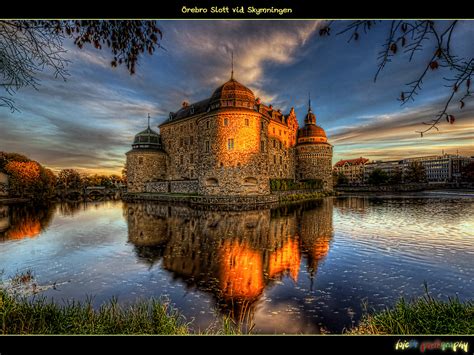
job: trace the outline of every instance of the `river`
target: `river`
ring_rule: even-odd
[[[456,296],[463,300],[471,298],[474,293],[474,198],[468,194],[438,194],[430,192],[424,194],[374,197],[362,196],[339,197],[273,209],[239,212],[200,211],[188,207],[153,203],[125,203],[118,201],[66,204],[37,207],[22,205],[0,206],[0,267],[4,281],[19,272],[32,270],[38,285],[57,285],[41,293],[59,303],[92,298],[95,307],[115,296],[122,305],[154,297],[171,303],[183,313],[195,329],[203,330],[212,325],[217,326],[220,315],[227,315],[253,329],[253,333],[339,333],[357,323],[365,309],[380,310],[391,306],[402,296],[408,299],[423,295],[425,281],[431,296],[442,299]]]

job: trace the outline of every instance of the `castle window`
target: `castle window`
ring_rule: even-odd
[[[180,147],[183,147],[183,138],[180,138]]]
[[[215,178],[208,178],[206,181],[206,185],[209,186],[217,186],[218,184],[218,180]]]
[[[210,150],[210,146],[209,141],[206,141],[205,144],[205,152],[209,152]]]
[[[262,120],[261,125],[261,129],[264,130],[265,126],[264,127],[264,123]]]
[[[208,121],[206,121],[206,128],[209,129],[210,127],[210,122]]]
[[[282,143],[280,140],[279,144],[279,148],[282,149]]]
[[[260,149],[261,147],[261,152],[265,152],[265,142],[263,141],[261,141],[261,144]]]
[[[287,164],[286,165],[285,163],[284,168],[287,169]]]
[[[228,118],[224,118],[224,126],[227,126],[228,124]]]
[[[138,159],[138,163],[139,165],[143,164],[143,157],[140,156]]]
[[[194,163],[194,154],[190,154],[190,163]]]
[[[281,137],[282,133],[281,128],[279,131],[279,134]]]
[[[273,148],[276,148],[276,141],[277,140],[273,139]]]
[[[228,150],[233,150],[234,148],[234,140],[235,139],[231,138],[229,139],[228,140]]]
[[[184,162],[184,158],[182,154],[180,157],[180,163],[182,166]]]
[[[189,139],[190,143],[190,145],[193,145],[194,143],[194,138],[192,135]]]
[[[254,177],[246,177],[244,180],[244,184],[247,185],[257,185],[257,179]]]
[[[273,156],[274,160],[273,158],[274,161],[274,164],[276,164],[276,155]]]
[[[282,164],[282,156],[280,156],[279,159],[280,160],[280,164]]]
[[[249,120],[247,117],[245,120],[245,125],[248,126],[249,126]]]
[[[275,134],[276,130],[275,132],[275,127],[273,127],[273,134]]]

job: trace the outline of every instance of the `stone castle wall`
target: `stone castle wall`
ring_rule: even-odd
[[[332,146],[328,144],[306,144],[296,146],[296,154],[297,164],[296,168],[298,180],[315,179],[321,179],[325,190],[333,190],[332,165]]]
[[[170,189],[172,193],[194,194],[198,192],[198,181],[196,180],[184,180],[180,181],[170,181]]]
[[[163,181],[149,182],[145,184],[145,192],[154,193],[174,193],[193,194],[197,193],[198,189],[198,180],[174,180],[172,181]]]
[[[274,121],[270,121],[268,129],[268,156],[269,178],[274,178],[295,179],[295,154],[294,145],[296,132],[283,124]]]
[[[270,193],[268,175],[267,123],[259,113],[252,110],[236,109],[225,109],[206,116],[198,120],[198,134],[199,156],[198,167],[199,193],[205,195],[261,195]]]
[[[169,179],[173,180],[190,179],[194,179],[197,177],[198,163],[198,143],[197,120],[197,116],[192,116],[194,117],[161,127],[160,132],[164,148],[170,157],[168,173]]]
[[[127,188],[128,192],[146,192],[146,183],[154,181],[166,179],[167,177],[167,162],[168,158],[167,154],[161,151],[151,150],[142,150],[138,149],[129,151],[126,155],[127,157],[126,161],[127,175]]]

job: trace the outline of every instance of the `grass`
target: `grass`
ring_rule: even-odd
[[[182,316],[168,304],[153,299],[148,302],[141,302],[125,308],[118,305],[117,301],[113,299],[94,311],[90,300],[83,303],[77,302],[70,302],[62,306],[49,302],[43,296],[31,300],[15,297],[0,289],[0,334],[7,334],[174,334],[190,334],[189,325]]]
[[[194,334],[190,327],[191,323],[186,321],[185,317],[165,301],[153,299],[138,302],[128,307],[120,306],[115,298],[104,304],[99,309],[94,309],[90,298],[83,303],[74,301],[59,305],[47,300],[44,296],[32,296],[50,286],[36,286],[34,274],[30,269],[25,272],[18,272],[6,283],[0,278],[0,334],[142,334],[181,335]],[[197,330],[197,334],[212,335],[235,335],[242,334],[241,327],[230,318],[225,316],[221,318],[217,317],[215,323],[203,331]],[[1,277],[4,272],[0,270]]]
[[[403,335],[424,334],[435,334],[439,335],[456,334],[474,334],[474,305],[473,301],[462,302],[457,298],[451,298],[446,301],[437,300],[426,294],[425,296],[408,302],[403,299],[399,300],[393,308],[377,313],[365,315],[358,326],[348,332],[351,334],[399,334]]]

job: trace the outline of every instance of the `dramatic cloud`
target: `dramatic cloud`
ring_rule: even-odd
[[[396,158],[411,155],[439,153],[443,150],[452,153],[474,154],[474,102],[468,102],[462,112],[457,103],[453,104],[452,112],[457,118],[456,125],[442,124],[439,132],[434,131],[422,139],[414,132],[422,127],[422,122],[431,120],[441,108],[450,89],[443,86],[443,71],[430,72],[420,94],[414,102],[402,107],[396,99],[405,85],[418,75],[429,54],[419,53],[410,63],[402,54],[385,68],[377,83],[372,82],[377,66],[377,54],[388,30],[387,23],[380,24],[357,42],[347,43],[347,36],[320,37],[317,33],[322,23],[318,21],[158,21],[164,35],[162,43],[165,49],[140,59],[136,75],[130,76],[125,67],[110,68],[111,53],[88,48],[80,50],[67,42],[70,75],[66,82],[52,78],[51,73],[42,73],[40,90],[28,89],[20,90],[14,97],[21,112],[13,114],[0,107],[0,150],[23,153],[56,170],[73,167],[85,172],[120,173],[134,135],[146,127],[146,116],[150,113],[154,127],[166,119],[170,111],[176,111],[184,100],[194,102],[210,96],[215,89],[230,77],[232,50],[234,54],[234,77],[252,89],[264,102],[281,108],[286,112],[294,106],[301,125],[307,109],[307,98],[310,91],[317,121],[326,131],[335,151],[334,160],[362,156],[372,159]],[[456,49],[460,55],[474,56],[469,40],[474,30],[474,24],[467,21],[460,24],[456,37]],[[342,22],[336,24],[333,33],[344,26]]]

